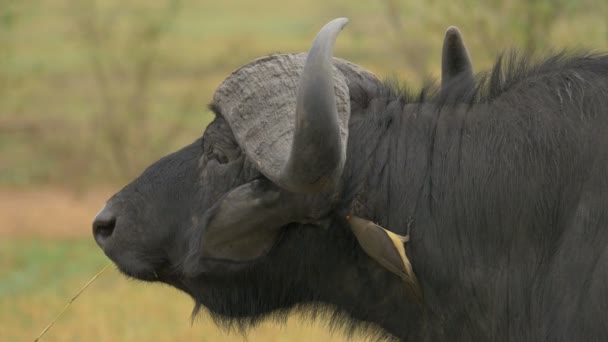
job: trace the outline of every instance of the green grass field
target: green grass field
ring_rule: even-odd
[[[318,29],[331,18],[346,16],[351,21],[338,40],[334,55],[353,61],[382,77],[398,76],[416,88],[428,77],[439,76],[441,45],[445,29],[452,24],[460,28],[470,49],[476,71],[487,69],[501,50],[513,47],[533,47],[539,55],[550,49],[579,48],[608,51],[608,2],[604,0],[558,1],[549,0],[469,1],[386,0],[374,1],[334,0],[253,1],[241,0],[4,0],[0,5],[0,341],[30,341],[49,323],[78,289],[108,262],[90,237],[90,221],[107,197],[143,170],[151,162],[200,136],[212,116],[205,108],[218,84],[235,69],[257,57],[277,52],[299,52],[307,50]],[[222,332],[204,315],[190,324],[191,303],[188,297],[168,287],[133,282],[112,270],[102,275],[70,308],[45,337],[45,341],[124,341],[153,340],[243,341],[243,336]],[[267,323],[249,333],[248,341],[339,341],[347,339],[338,333],[331,336],[319,322],[312,325],[293,318],[284,326]]]

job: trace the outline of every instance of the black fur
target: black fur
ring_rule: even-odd
[[[182,264],[188,257],[189,244],[200,235],[196,217],[228,190],[260,176],[238,150],[220,114],[204,135],[202,150],[199,142],[157,163],[116,197],[126,202],[146,203],[148,217],[139,216],[141,226],[172,227],[174,238],[162,248],[146,247],[148,260],[163,260],[165,266],[157,268],[158,279],[186,291],[197,303],[193,315],[205,307],[221,326],[242,331],[266,318],[284,320],[288,312],[299,311],[306,317],[329,316],[328,325],[345,327],[351,333],[367,332],[372,340],[394,338],[407,341],[608,341],[608,78],[608,55],[572,54],[561,53],[535,63],[514,53],[499,59],[492,71],[478,75],[472,87],[470,82],[452,82],[441,93],[433,84],[414,94],[391,82],[351,93],[353,106],[345,171],[330,215],[311,225],[289,224],[269,254],[234,271],[226,264],[226,272],[184,274]],[[401,235],[410,227],[411,239],[406,248],[424,295],[422,305],[413,302],[401,280],[375,263],[361,250],[343,218],[347,213],[367,218]],[[166,170],[166,166],[192,168],[197,161],[202,174]],[[179,210],[159,204],[168,199],[163,191],[170,191]],[[221,162],[215,174],[208,170],[210,155]],[[212,141],[223,143],[225,150],[216,157]],[[123,272],[148,280],[132,269],[121,267]]]
[[[562,53],[533,64],[526,58],[512,54],[506,59],[500,58],[491,72],[478,76],[474,89],[454,84],[444,94],[429,86],[414,96],[391,84],[370,97],[368,114],[352,124],[343,202],[369,219],[405,235],[408,219],[415,221],[408,253],[421,283],[425,299],[424,324],[411,326],[404,318],[403,332],[426,326],[430,327],[416,340],[509,341],[596,341],[608,339],[608,281],[608,57],[604,55],[569,55]]]

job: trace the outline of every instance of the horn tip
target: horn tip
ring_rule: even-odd
[[[334,19],[327,24],[328,25],[337,25],[341,29],[348,24],[349,20],[349,19],[345,17],[342,17]]]
[[[455,26],[449,26],[446,30],[446,35],[451,34],[459,34],[460,32],[460,30]]]
[[[449,27],[448,27],[445,33],[445,36],[446,40],[456,40],[460,38],[461,37],[461,33],[459,29],[455,26],[451,26]]]

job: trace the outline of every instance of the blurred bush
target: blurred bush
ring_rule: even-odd
[[[227,0],[219,1],[163,0],[153,2],[142,0],[3,0],[0,10],[0,185],[25,185],[45,183],[58,183],[77,187],[94,183],[122,183],[137,175],[147,165],[161,156],[197,138],[212,117],[206,108],[214,89],[232,70],[256,57],[270,53],[304,51],[322,24],[334,17],[347,16],[352,20],[338,42],[336,55],[361,65],[381,76],[397,75],[414,85],[439,74],[440,49],[444,31],[449,25],[457,25],[464,34],[478,71],[489,67],[498,53],[505,48],[517,47],[539,53],[564,47],[606,50],[608,46],[608,2],[601,0],[491,0],[485,1],[387,0],[379,1],[323,0],[265,1]]]

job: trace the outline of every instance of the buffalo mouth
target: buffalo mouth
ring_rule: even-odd
[[[134,279],[153,282],[158,281],[173,273],[171,269],[168,257],[161,247],[153,249],[146,247],[145,237],[138,236],[137,222],[133,222],[129,215],[125,215],[123,210],[114,203],[111,202],[105,205],[95,218],[92,227],[93,235],[97,244],[108,258],[114,263],[122,274]]]

